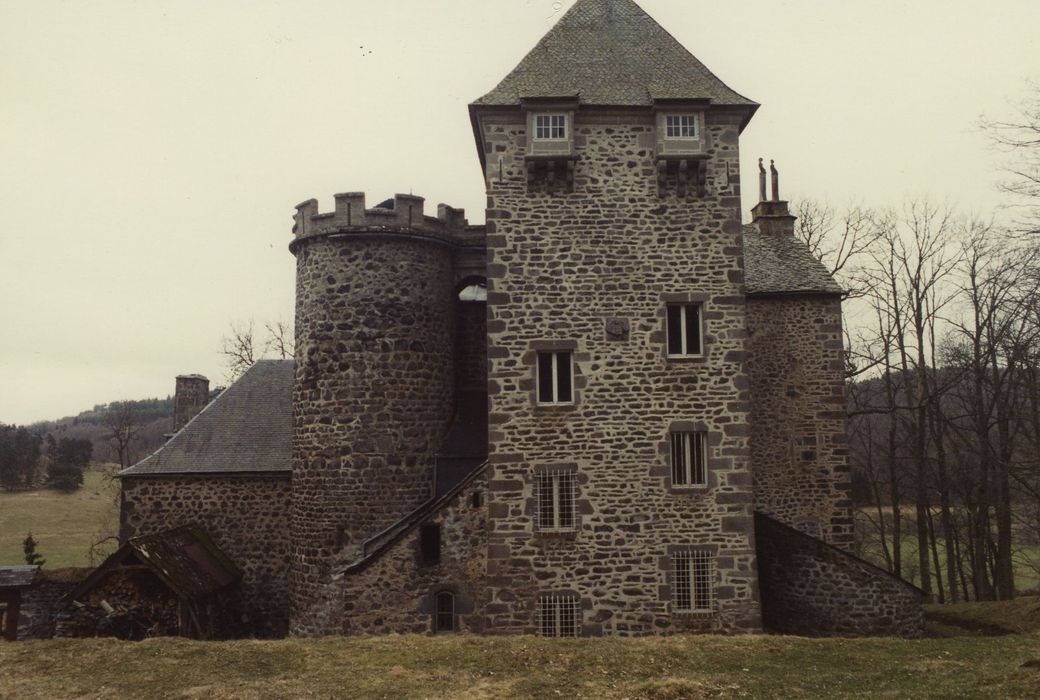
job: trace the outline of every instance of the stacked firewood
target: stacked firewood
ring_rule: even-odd
[[[138,640],[150,637],[176,635],[181,631],[178,600],[148,572],[117,570],[110,574],[101,585],[92,590],[84,600],[75,602],[77,623],[76,627],[86,632],[83,628],[89,625],[93,628],[93,636],[110,636],[128,640]]]

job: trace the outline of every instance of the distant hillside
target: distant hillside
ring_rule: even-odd
[[[93,460],[102,463],[118,463],[119,459],[113,443],[109,437],[111,430],[105,423],[113,404],[129,403],[134,422],[135,437],[130,444],[130,462],[134,463],[152,453],[164,443],[163,436],[171,431],[174,404],[172,395],[165,398],[153,398],[97,405],[76,415],[51,421],[41,421],[26,427],[40,435],[51,434],[55,439],[66,438],[89,439],[93,445]],[[211,401],[223,388],[215,388],[210,394]]]

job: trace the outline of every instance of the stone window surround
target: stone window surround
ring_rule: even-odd
[[[536,388],[538,405],[549,406],[569,405],[573,403],[574,395],[574,369],[573,350],[542,350],[536,352]],[[542,360],[548,358],[551,369],[547,372],[550,376],[543,377]],[[566,372],[561,372],[561,357],[566,357]],[[548,397],[542,389],[543,379],[548,382]],[[563,398],[563,383],[566,379],[567,399]]]
[[[561,464],[540,464],[533,467],[532,482],[533,502],[535,511],[534,528],[536,536],[544,536],[573,539],[581,528],[581,515],[579,508],[578,466],[573,463],[563,463]],[[548,475],[567,475],[569,484],[572,490],[570,494],[570,501],[572,525],[568,527],[557,527],[545,528],[540,525],[541,491],[543,480]],[[559,510],[560,495],[554,489],[553,506]]]
[[[721,432],[711,430],[707,423],[700,421],[672,421],[668,426],[663,438],[659,443],[658,448],[660,460],[651,470],[651,475],[661,477],[663,488],[673,494],[702,497],[713,490],[712,448],[718,445],[722,438]],[[706,483],[698,485],[675,485],[672,480],[671,453],[671,435],[676,432],[697,432],[705,434],[706,443],[705,447],[706,457]]]
[[[657,316],[659,320],[661,331],[651,335],[651,342],[660,342],[662,357],[669,363],[705,363],[709,358],[713,338],[709,335],[705,313],[710,310],[711,294],[699,292],[669,292],[660,294],[661,302]],[[668,321],[667,310],[669,305],[681,305],[700,305],[701,335],[701,353],[696,355],[671,355],[668,351]]]
[[[682,544],[680,545],[667,545],[665,556],[660,558],[660,566],[663,570],[667,584],[661,591],[661,599],[667,603],[670,613],[677,616],[702,618],[711,617],[717,617],[719,613],[718,598],[718,571],[717,560],[720,546],[711,544]],[[699,551],[708,552],[712,558],[712,598],[713,606],[711,610],[678,610],[673,606],[675,585],[674,557],[677,553]]]
[[[578,350],[578,342],[574,340],[536,340],[528,343],[528,351],[523,354],[520,362],[529,367],[528,377],[519,380],[519,390],[528,392],[530,405],[535,412],[571,412],[577,410],[581,404],[582,391],[587,385],[587,378],[583,373],[581,364],[591,362],[591,354]],[[537,382],[538,381],[538,351],[571,351],[572,391],[572,402],[567,404],[543,404],[538,402]]]

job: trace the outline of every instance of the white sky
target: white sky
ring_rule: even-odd
[[[292,319],[295,262],[287,251],[294,205],[315,196],[327,211],[336,192],[367,191],[370,206],[398,191],[426,196],[428,214],[442,201],[467,209],[472,223],[483,222],[483,187],[466,106],[501,80],[572,3],[547,0],[241,1],[0,0],[0,422],[23,423],[68,415],[111,400],[169,395],[177,373],[200,372],[223,384],[219,342],[232,320]],[[874,206],[898,205],[904,196],[929,194],[968,211],[991,212],[1001,201],[994,187],[1000,162],[976,127],[979,116],[1001,117],[1026,95],[1025,78],[1040,78],[1040,1],[870,0],[855,3],[823,0],[642,0],[641,5],[731,87],[763,105],[741,139],[746,209],[754,203],[756,157],[776,158],[784,197],[824,197],[841,206],[853,199]]]

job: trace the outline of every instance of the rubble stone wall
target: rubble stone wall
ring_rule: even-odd
[[[812,636],[887,636],[920,637],[924,632],[923,593],[914,586],[864,561],[769,517],[758,515],[756,520],[759,572],[764,623],[767,630],[778,633]]]
[[[746,369],[751,382],[751,453],[754,470],[756,509],[824,541],[848,549],[853,545],[853,525],[850,476],[844,409],[844,368],[841,305],[838,295],[794,295],[748,298],[749,355]]]
[[[301,635],[335,633],[341,623],[317,611],[318,589],[327,583],[333,556],[354,547],[413,510],[431,496],[432,462],[452,420],[454,394],[455,299],[451,245],[404,229],[396,232],[361,231],[296,240],[293,249],[297,258],[296,371],[293,400],[292,632]]]
[[[485,631],[483,604],[486,595],[487,477],[478,477],[448,503],[422,523],[439,525],[441,529],[441,546],[439,563],[431,565],[424,563],[420,548],[420,528],[416,527],[394,543],[363,569],[346,575],[342,583],[345,615],[342,632],[348,634],[427,633],[433,631],[434,598],[439,591],[450,591],[455,595],[456,627],[458,631],[481,633]]]
[[[203,527],[221,549],[244,573],[241,587],[243,611],[247,618],[243,626],[246,632],[259,636],[285,636],[288,626],[288,601],[290,480],[287,474],[276,478],[204,477],[184,475],[176,477],[123,478],[120,539],[156,533],[187,524],[197,524]]]
[[[73,589],[84,578],[89,574],[90,569],[68,569],[55,572],[44,570],[39,573],[36,584],[30,588],[22,590],[19,614],[18,640],[38,640],[53,638],[55,631],[55,616],[58,611],[57,602]]]
[[[583,635],[651,635],[689,630],[731,632],[760,631],[752,516],[752,478],[749,460],[749,384],[745,370],[746,331],[738,149],[741,114],[718,109],[706,112],[706,180],[703,194],[671,188],[659,195],[653,114],[589,109],[576,113],[573,193],[556,182],[528,189],[524,113],[485,112],[479,117],[487,152],[490,463],[487,629],[499,633],[535,633],[538,594],[569,591],[581,597]],[[669,553],[676,547],[709,547],[715,550],[717,609],[713,615],[686,615],[672,610]],[[561,464],[577,470],[579,527],[574,533],[550,534],[536,531],[535,472]],[[670,487],[669,428],[678,421],[699,425],[709,433],[708,488],[683,490]],[[536,406],[536,351],[573,350],[575,402],[567,406]],[[666,358],[666,305],[673,301],[703,305],[705,357],[677,359]]]

